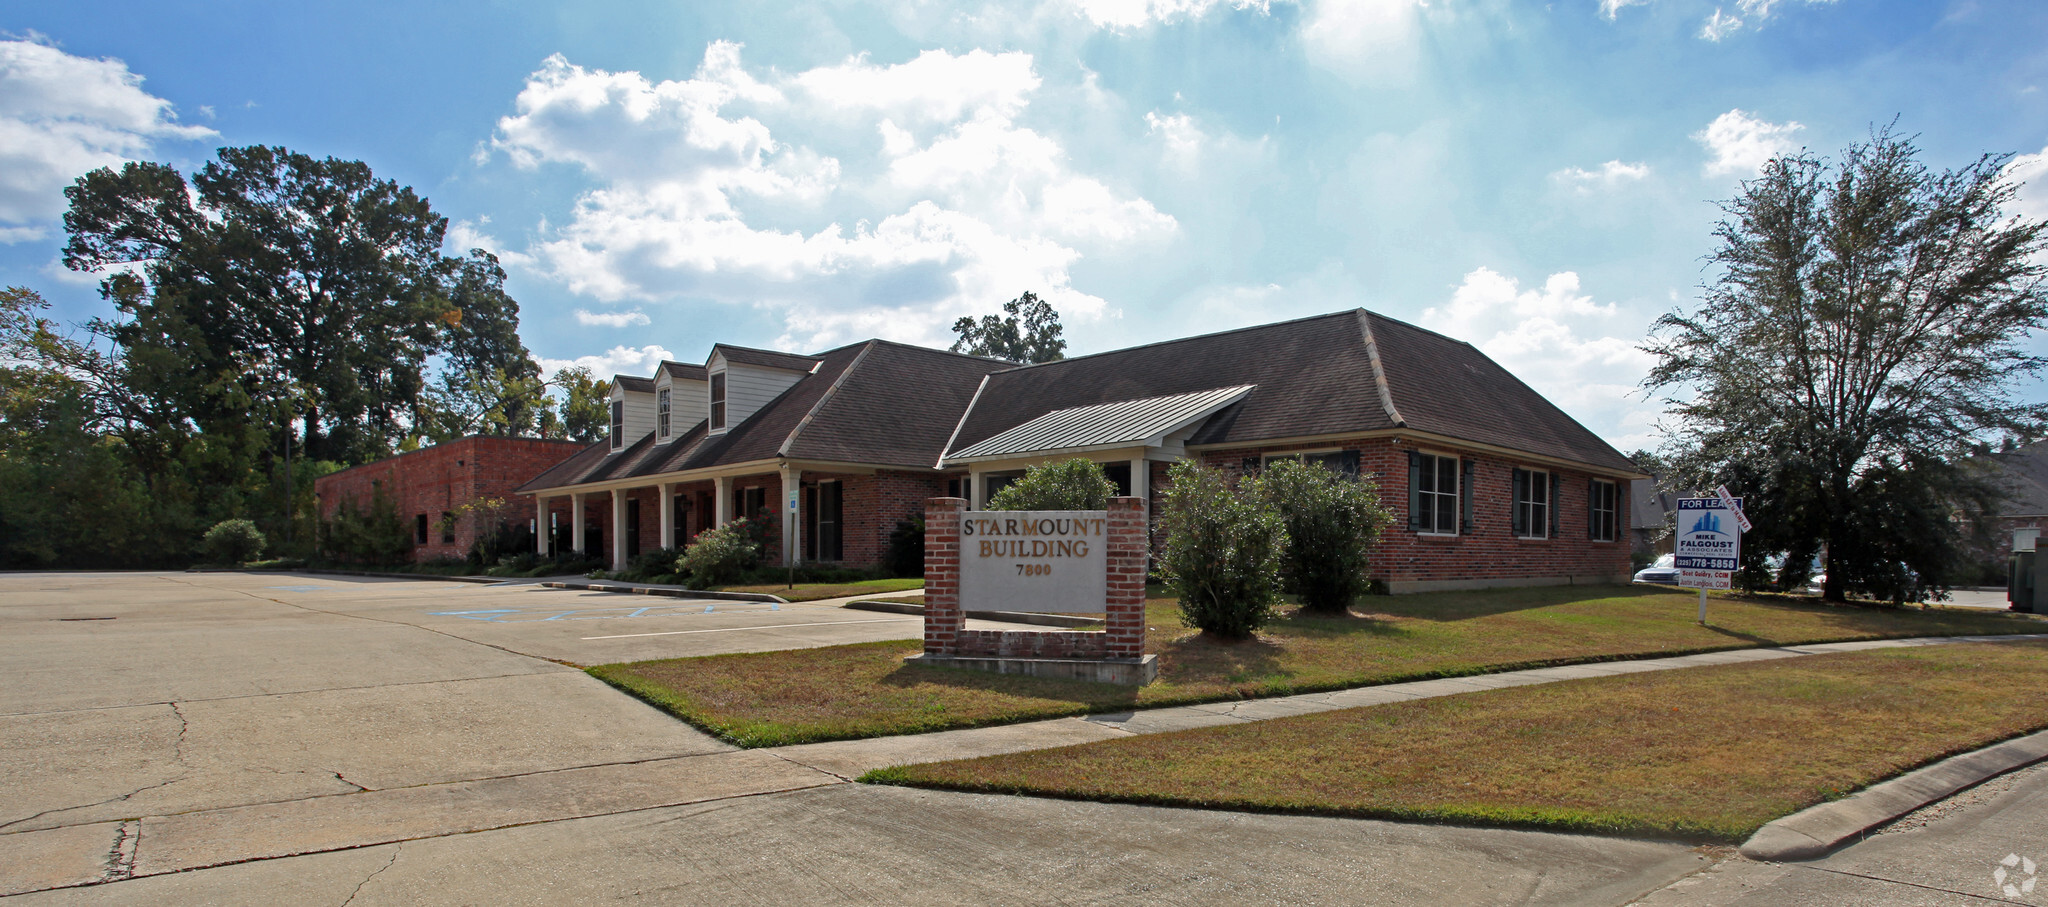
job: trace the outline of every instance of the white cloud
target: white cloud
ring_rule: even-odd
[[[1088,249],[1173,234],[1178,223],[1144,199],[1120,193],[1098,178],[1074,171],[1057,139],[1016,123],[1040,85],[1029,54],[928,51],[905,63],[883,66],[861,59],[761,81],[743,70],[737,45],[717,43],[692,80],[653,82],[637,74],[589,70],[553,56],[530,78],[492,144],[520,167],[551,161],[576,165],[595,180],[560,226],[543,226],[529,250],[536,268],[572,290],[603,301],[705,299],[778,311],[789,331],[777,342],[806,350],[873,335],[915,342],[942,342],[954,316],[990,311],[1027,289],[1040,293],[1072,320],[1106,315],[1104,300],[1070,287],[1069,268]],[[774,137],[770,123],[782,123],[812,145],[795,146]]]
[[[1166,158],[1184,169],[1192,169],[1199,157],[1206,137],[1188,114],[1163,115],[1156,110],[1145,115],[1149,133],[1160,137],[1164,143]]]
[[[1703,24],[1700,37],[1709,41],[1718,42],[1743,27],[1744,23],[1741,18],[1724,14],[1723,9],[1717,8]]]
[[[1613,20],[1618,19],[1618,14],[1621,9],[1633,5],[1646,4],[1649,0],[1600,0],[1600,12],[1606,19]]]
[[[1774,8],[1787,0],[1738,0],[1737,5],[1741,16],[1726,13],[1723,8],[1717,7],[1703,24],[1699,37],[1709,41],[1717,42],[1746,27],[1758,30],[1773,14]],[[1836,0],[1803,0],[1810,5],[1832,4]],[[1622,5],[1643,0],[1620,0]],[[1603,0],[1603,9],[1607,3],[1612,0]]]
[[[1214,8],[1223,4],[1223,0],[1072,0],[1073,6],[1095,26],[1114,29],[1135,29],[1155,22],[1168,23],[1185,18],[1200,18]],[[1236,10],[1256,10],[1262,14],[1270,13],[1271,0],[1229,0],[1229,5]]]
[[[2002,176],[2009,182],[2022,184],[2008,206],[2008,212],[2015,216],[2034,221],[2048,220],[2048,147],[2044,147],[2040,152],[2017,156],[2007,164]]]
[[[1707,176],[1739,175],[1746,177],[1753,175],[1772,158],[1797,151],[1799,146],[1792,136],[1805,127],[1796,121],[1774,124],[1736,108],[1719,116],[1704,129],[1691,137],[1712,154],[1704,169]]]
[[[1316,0],[1306,13],[1301,28],[1301,38],[1310,59],[1325,67],[1360,80],[1403,81],[1412,76],[1418,58],[1417,43],[1423,0]]]
[[[610,380],[612,376],[620,374],[650,377],[664,360],[675,360],[675,355],[660,345],[646,345],[636,349],[622,345],[613,347],[602,355],[590,355],[569,359],[537,358],[543,372],[550,377],[561,369],[576,366],[588,369],[595,378]]]
[[[1638,348],[1640,328],[1612,303],[1603,305],[1582,293],[1578,274],[1568,271],[1551,274],[1540,289],[1522,290],[1515,280],[1481,266],[1466,275],[1447,304],[1424,311],[1419,320],[1423,326],[1472,343],[1505,368],[1621,450],[1654,445],[1655,406],[1632,394],[1653,363],[1653,357]]]
[[[586,326],[597,326],[617,328],[649,325],[652,319],[639,310],[598,313],[579,308],[575,310],[574,315],[579,323]]]
[[[157,140],[192,140],[214,135],[212,129],[178,124],[169,102],[141,90],[142,79],[118,60],[77,57],[35,40],[0,41],[0,244],[36,239],[46,235],[45,224],[60,216],[66,205],[61,191],[78,177],[95,168],[120,164],[147,154]]]
[[[1617,159],[1608,161],[1595,170],[1573,167],[1569,167],[1550,173],[1550,180],[1579,194],[1588,194],[1596,190],[1611,190],[1623,184],[1642,180],[1650,175],[1650,167],[1644,163],[1626,163]]]

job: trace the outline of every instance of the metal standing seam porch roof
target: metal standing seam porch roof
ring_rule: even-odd
[[[947,453],[940,466],[977,460],[1015,457],[1054,451],[1071,451],[1160,444],[1166,435],[1189,427],[1247,395],[1256,385],[1240,385],[1179,394],[1119,401],[1055,410],[965,448]]]

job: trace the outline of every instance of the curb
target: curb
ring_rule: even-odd
[[[725,592],[678,589],[599,582],[570,582],[550,581],[536,584],[545,588],[651,595],[698,599],[782,603],[790,603],[778,596],[762,593]]]
[[[410,580],[447,581],[480,584],[494,584],[507,582],[509,578],[428,574],[417,574],[313,568],[268,568],[262,569],[194,567],[184,570],[188,573],[252,573],[337,575]]]
[[[964,611],[966,617],[1000,622],[1069,628],[1095,628],[1105,625],[1104,619],[1076,617],[1037,613],[981,610]],[[922,616],[925,612],[924,606],[920,605],[883,601],[853,601],[840,606],[849,609]]]
[[[1740,854],[1754,860],[1776,862],[1802,861],[1820,858],[1852,840],[1861,840],[1866,832],[1917,809],[2002,774],[2048,759],[2048,731],[2040,731],[1974,751],[1958,755],[1865,789],[1842,800],[1821,804],[1766,824],[1741,846]]]

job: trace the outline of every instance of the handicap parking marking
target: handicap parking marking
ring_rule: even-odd
[[[431,616],[449,616],[484,622],[541,622],[670,617],[772,612],[780,610],[779,603],[767,603],[768,607],[726,607],[722,609],[715,604],[707,604],[700,610],[692,603],[686,604],[594,609],[550,609],[532,610],[507,608],[424,612]]]

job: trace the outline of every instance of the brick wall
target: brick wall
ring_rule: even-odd
[[[1395,516],[1372,554],[1372,573],[1396,592],[1495,586],[1625,581],[1631,571],[1629,513],[1625,497],[1619,506],[1617,540],[1598,542],[1588,539],[1590,473],[1557,469],[1495,455],[1437,445],[1419,445],[1379,439],[1320,445],[1292,445],[1204,452],[1205,465],[1240,473],[1246,459],[1271,454],[1338,448],[1359,453],[1361,472],[1374,477],[1387,510]],[[1477,464],[1470,488],[1462,491],[1474,495],[1473,527],[1450,538],[1425,535],[1408,530],[1409,492],[1407,456],[1410,449],[1457,456]],[[1516,468],[1546,469],[1561,476],[1558,500],[1558,532],[1544,539],[1516,538],[1511,530],[1511,470]]]
[[[402,523],[412,534],[422,514],[428,523],[427,543],[420,544],[415,533],[412,559],[465,558],[479,533],[488,529],[477,519],[458,520],[453,541],[445,541],[439,525],[443,515],[481,497],[502,498],[510,504],[504,519],[514,526],[524,526],[532,520],[531,500],[514,494],[514,489],[585,447],[577,442],[538,439],[472,436],[344,470],[318,479],[314,485],[322,519],[331,519],[345,499],[359,510],[367,510],[375,493],[381,491],[391,500]]]

